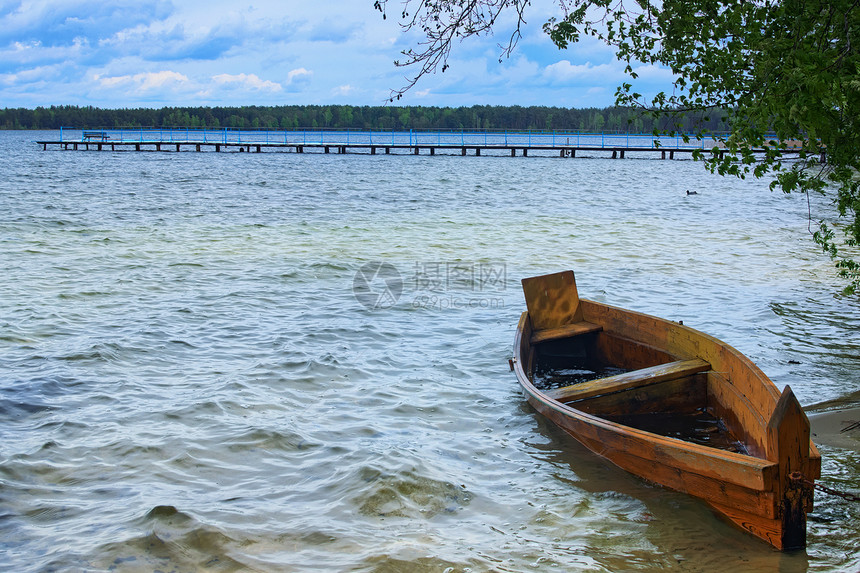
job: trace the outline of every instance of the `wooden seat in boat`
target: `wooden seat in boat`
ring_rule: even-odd
[[[546,392],[547,396],[561,402],[571,402],[584,399],[627,390],[676,379],[707,371],[711,368],[709,363],[700,359],[689,359],[676,361],[647,368],[640,369],[608,377],[560,388]]]
[[[584,320],[574,276],[572,270],[552,275],[523,279],[522,283],[533,328],[530,343],[535,344],[545,341],[571,337],[603,330],[602,326]]]

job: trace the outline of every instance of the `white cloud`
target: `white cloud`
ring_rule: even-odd
[[[282,90],[282,86],[278,83],[262,79],[255,74],[249,74],[241,73],[236,75],[226,74],[219,74],[212,77],[212,79],[215,83],[224,85],[233,84],[238,84],[239,87],[255,90],[277,92]]]
[[[302,67],[303,68],[292,69],[287,75],[287,85],[290,85],[296,82],[304,81],[310,78],[313,74],[313,72],[306,69]]]
[[[96,0],[26,0],[0,9],[0,101],[11,107],[75,103],[113,107],[132,107],[140,105],[266,105],[326,103],[377,105],[387,101],[391,90],[402,87],[414,70],[394,67],[393,61],[402,58],[399,50],[414,46],[419,38],[401,32],[394,12],[385,22],[369,1],[331,0],[317,4],[260,0],[252,7],[230,0],[161,0],[100,2]],[[588,105],[612,105],[615,86],[624,78],[623,68],[602,43],[588,39],[561,53],[546,37],[539,25],[551,14],[542,7],[532,7],[528,15],[529,26],[513,58],[498,62],[498,43],[506,41],[511,21],[501,20],[495,37],[475,38],[454,46],[449,72],[426,76],[397,103],[401,105],[473,105],[478,104],[579,105],[589,87],[604,90],[587,99]],[[663,69],[638,68],[642,82],[665,90],[671,79]]]
[[[642,65],[632,69],[638,75],[638,79],[643,81],[658,82],[664,83],[668,86],[675,78],[670,69],[652,65]]]
[[[172,71],[161,71],[159,72],[148,72],[131,75],[104,77],[100,75],[95,75],[94,78],[102,87],[112,88],[127,85],[132,86],[138,90],[145,91],[153,90],[173,85],[189,83],[189,78],[182,74]]]
[[[340,96],[348,96],[352,94],[357,90],[353,85],[345,84],[347,85],[342,85],[337,87],[332,91],[333,95]]]
[[[582,64],[573,64],[568,60],[562,60],[547,66],[544,71],[544,77],[551,82],[567,83],[572,82],[582,83],[592,81],[602,83],[609,81],[615,81],[623,75],[623,69],[618,63],[594,65],[589,62]]]

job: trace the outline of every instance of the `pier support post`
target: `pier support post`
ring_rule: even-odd
[[[465,147],[462,147],[461,150],[461,155],[464,156],[465,156],[467,152]]]
[[[385,154],[388,155],[390,154],[391,150],[391,148],[390,147],[386,147],[385,150]]]
[[[480,156],[481,154],[481,148],[476,148],[476,156]]]
[[[570,153],[571,158],[575,158],[576,154],[576,149],[572,149],[571,148]]]
[[[221,146],[220,144],[216,144],[215,147],[216,152],[220,152],[221,150]]]
[[[620,150],[620,158],[623,159],[625,158],[625,150]]]
[[[200,144],[196,144],[196,151],[199,152],[200,152],[201,148]]]
[[[420,149],[419,147],[415,147],[414,152],[415,155],[419,155]]]
[[[256,153],[260,153],[261,151],[261,145],[256,145]]]
[[[664,149],[662,152],[661,150],[661,159],[665,160],[666,158],[666,153]]]
[[[180,145],[178,142],[175,147],[176,147],[176,152],[180,152]]]
[[[613,150],[612,153],[612,159],[617,159],[618,152],[617,150]]]
[[[670,151],[670,160],[674,159],[674,151]]]
[[[141,144],[137,143],[135,145],[135,150],[139,152],[141,149],[140,145]]]
[[[433,156],[435,155],[435,147],[431,147],[430,150],[430,155]]]
[[[303,153],[303,146],[297,146],[296,148],[296,152],[299,153]]]
[[[528,150],[529,149],[525,148],[523,150],[523,157],[528,157]]]
[[[376,155],[376,147],[371,146],[371,155]]]
[[[515,148],[511,148],[511,157],[516,157],[516,150]]]
[[[324,152],[325,154],[329,154],[330,152],[330,147],[328,146],[324,146]]]
[[[161,150],[161,145],[160,143],[156,143],[156,150],[160,152]]]

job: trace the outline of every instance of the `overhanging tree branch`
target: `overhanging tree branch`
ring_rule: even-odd
[[[616,92],[616,104],[667,118],[720,108],[731,136],[724,139],[725,153],[700,157],[712,172],[740,176],[774,174],[776,186],[787,192],[822,192],[831,197],[840,217],[827,223],[824,215],[814,238],[836,261],[840,273],[848,279],[847,291],[860,292],[860,266],[844,254],[860,244],[860,40],[860,0],[617,0],[550,0],[560,13],[543,25],[544,32],[562,50],[589,34],[614,48],[617,59],[627,63],[626,72],[635,80],[634,62],[665,67],[675,74],[672,94],[662,92],[647,100],[634,89],[632,81],[623,83]],[[475,35],[489,35],[503,13],[511,12],[517,24],[499,59],[510,55],[519,40],[529,0],[404,0],[401,26],[406,31],[417,31],[425,35],[416,48],[403,51],[407,59],[397,65],[419,66],[406,87],[392,91],[392,99],[400,97],[424,75],[446,69],[454,42]],[[800,159],[787,165],[779,152],[792,140],[800,143]],[[376,0],[375,5],[384,15],[388,0]],[[752,151],[767,146],[763,158],[755,159]],[[840,227],[844,233],[840,242],[831,229]],[[824,152],[826,165],[817,163]],[[693,136],[704,136],[704,129]]]

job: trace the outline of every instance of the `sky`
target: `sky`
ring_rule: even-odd
[[[0,108],[75,105],[120,108],[183,106],[298,105],[384,105],[393,90],[403,87],[412,70],[393,65],[404,49],[415,46],[420,38],[399,28],[400,2],[391,0],[386,20],[374,9],[373,0],[262,0],[254,2],[211,0],[0,0]],[[466,40],[454,47],[447,72],[425,77],[396,104],[402,105],[447,106],[502,105],[577,107],[605,107],[613,105],[616,87],[626,80],[624,65],[614,59],[612,50],[590,38],[561,51],[545,36],[541,25],[558,11],[552,0],[536,0],[526,13],[527,25],[513,55],[499,63],[501,50],[497,44],[507,42],[513,20],[500,19],[493,37]],[[640,67],[637,91],[648,94],[671,88],[671,77],[667,69]]]

